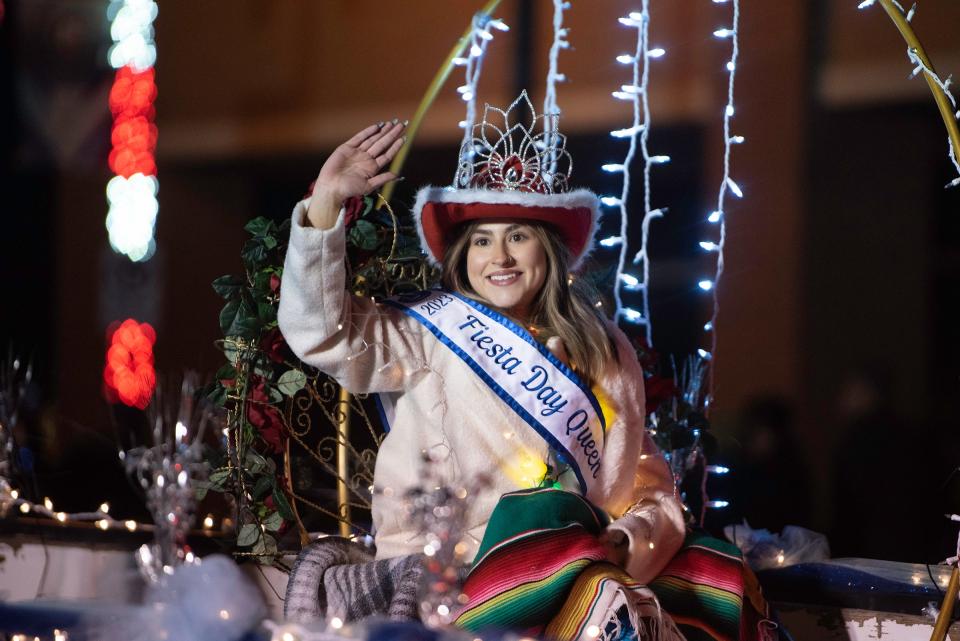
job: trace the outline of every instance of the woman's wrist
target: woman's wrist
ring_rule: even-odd
[[[340,197],[318,185],[313,191],[304,223],[316,228],[324,230],[332,228],[336,223],[343,201]]]

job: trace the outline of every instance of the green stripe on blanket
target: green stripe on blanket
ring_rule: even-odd
[[[606,526],[609,520],[605,513],[577,494],[552,488],[531,488],[504,495],[495,507],[478,550],[475,563],[479,563],[491,549],[509,543],[514,539],[546,530],[555,530],[579,524],[592,534],[599,534]]]

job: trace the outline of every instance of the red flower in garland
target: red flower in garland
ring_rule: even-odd
[[[278,454],[284,451],[286,435],[281,413],[278,408],[271,404],[270,396],[266,388],[266,383],[261,379],[253,379],[257,380],[251,388],[247,398],[247,419],[258,431],[260,436],[267,445],[272,453]]]
[[[356,196],[346,199],[343,204],[344,212],[344,223],[345,227],[349,227],[359,218],[363,211],[364,207],[364,203],[363,198]]]
[[[350,227],[360,216],[363,212],[364,208],[364,199],[359,196],[354,196],[346,199],[343,203],[344,213],[344,223],[345,227]],[[304,199],[312,197],[315,181],[310,184]]]
[[[278,363],[284,363],[288,354],[288,350],[286,342],[279,329],[276,327],[267,332],[261,341],[260,347],[273,362]]]
[[[656,411],[661,404],[673,398],[678,392],[674,379],[660,376],[659,355],[642,338],[634,338],[633,343],[644,374],[644,383],[646,402],[646,410],[648,414]]]
[[[655,412],[662,403],[670,400],[675,396],[677,389],[672,379],[658,376],[652,376],[644,378],[644,384],[646,400],[646,411],[649,413]]]

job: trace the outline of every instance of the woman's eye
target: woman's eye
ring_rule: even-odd
[[[518,233],[514,233],[511,237],[512,242],[520,242],[526,239],[526,237],[524,234],[517,232]]]
[[[480,237],[481,238],[476,238],[472,243],[476,246],[486,246],[487,242],[488,242],[486,238]]]

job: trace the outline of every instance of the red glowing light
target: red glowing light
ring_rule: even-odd
[[[155,111],[153,103],[157,94],[154,71],[152,67],[142,71],[135,71],[128,65],[117,70],[109,98],[109,106],[115,118],[111,135],[112,149],[109,156],[109,166],[114,173],[127,178],[136,173],[147,175],[155,175],[157,170],[154,155],[157,139],[157,129],[153,122]]]
[[[109,346],[106,353],[106,364],[104,370],[104,393],[108,401],[112,403],[120,402],[128,406],[144,409],[150,402],[156,383],[156,376],[154,368],[153,346],[156,340],[156,333],[150,324],[128,319],[120,323],[114,323],[108,328],[107,335]]]

